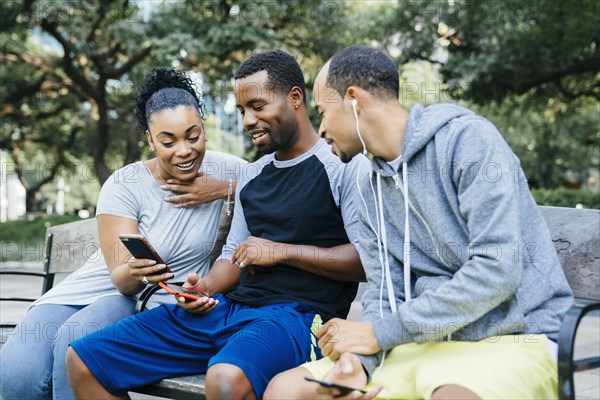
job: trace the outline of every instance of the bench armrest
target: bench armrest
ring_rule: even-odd
[[[594,310],[600,310],[600,302],[585,302],[587,303],[574,304],[568,311],[563,320],[559,334],[558,341],[558,368],[559,398],[562,400],[575,399],[574,381],[573,372],[600,367],[600,357],[589,358],[578,360],[573,360],[574,347],[574,343],[577,330],[582,319],[589,313]]]
[[[162,288],[157,283],[146,288],[142,293],[136,304],[135,309],[136,314],[146,310],[146,307],[148,302],[154,293],[155,293]],[[174,284],[179,285],[183,285],[184,282],[171,282]]]

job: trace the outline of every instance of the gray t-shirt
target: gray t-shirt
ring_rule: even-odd
[[[189,273],[196,272],[202,275],[209,269],[210,256],[216,238],[220,213],[224,200],[219,200],[189,208],[175,208],[173,204],[162,200],[174,194],[163,190],[140,160],[115,171],[102,187],[98,201],[96,215],[107,214],[137,220],[139,232],[145,236],[176,276],[171,281],[184,281]],[[106,296],[119,294],[112,282],[102,254],[99,249],[83,266],[66,278],[34,303],[41,304],[86,305]],[[218,152],[208,151],[199,170],[222,179],[238,179],[242,169],[246,162],[238,157]],[[151,306],[174,301],[174,297],[160,291],[153,297]],[[106,258],[114,255],[105,253]],[[118,249],[117,242],[113,248]]]

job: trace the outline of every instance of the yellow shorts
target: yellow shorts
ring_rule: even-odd
[[[556,399],[558,395],[557,382],[557,363],[548,352],[546,335],[510,335],[490,338],[479,342],[431,342],[420,344],[412,343],[398,346],[387,353],[383,367],[376,369],[367,390],[382,384],[384,388],[377,398],[410,399],[429,399],[434,391],[441,386],[452,384],[461,386],[473,392],[483,399]],[[310,371],[316,379],[321,379],[333,366],[333,362],[327,358],[301,365]]]

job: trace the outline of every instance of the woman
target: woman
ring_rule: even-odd
[[[145,80],[137,97],[136,116],[145,133],[151,152],[156,153],[156,158],[131,164],[115,172],[103,185],[97,204],[97,220],[101,253],[91,257],[87,263],[34,303],[0,352],[0,389],[3,399],[74,398],[66,374],[64,359],[67,347],[71,341],[111,324],[134,313],[136,298],[147,284],[167,280],[184,280],[189,272],[203,274],[209,267],[210,256],[216,237],[222,202],[234,193],[237,176],[245,162],[237,157],[205,150],[206,135],[202,121],[203,105],[197,97],[190,79],[183,74],[171,69],[155,69]],[[142,233],[148,240],[173,272],[165,272],[165,265],[134,259],[117,237],[123,233]],[[154,303],[174,301],[173,296],[163,293]]]

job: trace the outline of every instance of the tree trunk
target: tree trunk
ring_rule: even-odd
[[[109,178],[112,172],[107,165],[104,157],[109,144],[108,106],[106,102],[106,94],[103,83],[99,83],[98,87],[102,92],[100,96],[96,99],[98,110],[98,121],[96,139],[92,145],[92,154],[95,172],[99,180],[100,185],[103,185],[105,181]]]
[[[124,165],[127,165],[136,161],[140,159],[141,155],[141,150],[138,142],[142,139],[142,134],[138,128],[136,123],[134,122],[129,130],[127,142],[126,153],[124,161]]]
[[[563,178],[562,176],[555,176],[555,160],[558,153],[556,146],[553,145],[552,138],[553,134],[551,126],[545,124],[540,127],[542,134],[537,153],[538,167],[541,187],[547,189],[553,189],[558,187]]]
[[[26,213],[29,213],[39,211],[46,211],[40,209],[40,197],[41,199],[39,187],[34,188],[26,189]]]

